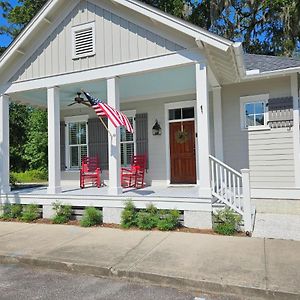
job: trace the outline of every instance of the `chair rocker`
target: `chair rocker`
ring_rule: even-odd
[[[80,187],[81,189],[85,188],[87,182],[88,183],[94,185],[96,185],[99,189],[101,186],[101,170],[99,166],[99,162],[98,157],[83,157],[80,172]]]

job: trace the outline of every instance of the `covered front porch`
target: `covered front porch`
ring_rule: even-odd
[[[120,169],[125,160],[129,161],[129,155],[135,154],[139,151],[145,151],[148,157],[148,167],[146,179],[147,186],[158,187],[156,194],[161,192],[163,196],[172,197],[167,191],[170,184],[192,184],[196,198],[211,199],[211,194],[209,168],[210,141],[209,116],[209,90],[214,77],[205,64],[199,62],[195,62],[196,54],[185,53],[181,55],[175,54],[165,58],[164,67],[158,64],[155,59],[151,59],[153,65],[147,70],[142,70],[131,64],[125,74],[120,69],[114,70],[115,76],[89,80],[96,76],[88,71],[82,72],[76,77],[72,76],[68,78],[64,75],[57,76],[56,81],[62,83],[51,87],[47,87],[50,83],[42,79],[37,80],[35,89],[32,85],[24,87],[24,83],[16,84],[11,89],[11,93],[1,96],[1,111],[6,117],[1,120],[2,140],[1,146],[3,153],[8,153],[8,104],[10,100],[28,104],[33,106],[46,107],[48,112],[48,155],[49,159],[48,168],[49,177],[47,195],[57,195],[66,191],[65,187],[71,185],[77,188],[78,167],[72,165],[72,158],[66,144],[68,139],[68,132],[63,129],[61,124],[67,120],[86,118],[87,125],[96,115],[94,111],[79,104],[69,107],[80,88],[88,91],[94,96],[107,101],[109,105],[119,110],[132,113],[134,122],[138,113],[144,113],[148,115],[144,137],[133,137],[135,144],[133,151],[124,157],[121,147],[120,129],[113,126],[108,121],[107,149],[103,148],[99,156],[101,162],[107,155],[107,161],[101,166],[106,187],[97,190],[93,190],[93,194],[99,194],[134,196],[133,192],[129,192],[121,188],[120,175]],[[174,181],[172,173],[172,163],[170,155],[170,127],[172,123],[179,123],[183,129],[187,121],[191,122],[192,153],[193,159],[189,162],[191,173],[195,173],[195,178],[187,182]],[[1,165],[1,194],[9,194],[9,157],[5,157]],[[170,118],[170,111],[175,111],[193,108],[193,112],[186,117]],[[95,152],[95,145],[87,145],[86,152],[79,152],[78,161],[85,155],[92,156]],[[163,133],[159,136],[152,135],[152,128],[157,120]],[[147,139],[147,143],[138,149],[141,139]],[[137,195],[146,196],[148,187],[145,191],[137,191]],[[86,135],[91,136],[91,131],[89,126]],[[135,131],[139,130],[139,124],[135,124]],[[175,65],[172,56],[178,60]]]

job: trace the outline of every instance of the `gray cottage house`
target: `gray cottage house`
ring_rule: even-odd
[[[235,43],[134,0],[50,0],[0,58],[0,203],[36,203],[43,206],[44,217],[51,215],[51,205],[56,199],[78,208],[92,205],[103,209],[104,221],[108,223],[119,223],[124,200],[131,198],[139,209],[153,202],[159,209],[177,209],[183,212],[185,226],[197,228],[212,228],[212,212],[215,207],[226,205],[243,216],[246,231],[252,232],[255,212],[300,212],[300,147],[299,124],[299,82],[300,62],[295,59],[244,54],[241,43]],[[11,192],[9,184],[9,101],[48,109],[49,181],[48,187]],[[125,134],[123,129],[117,129],[108,122],[111,138],[92,110],[81,105],[68,106],[82,88],[125,113],[135,129],[134,134]],[[145,189],[121,189],[120,167],[128,164],[132,155],[147,153],[148,163]],[[82,156],[99,156],[105,187],[79,189],[79,169]],[[157,120],[162,134],[153,136],[153,127]],[[178,131],[187,133],[184,141],[177,139]]]

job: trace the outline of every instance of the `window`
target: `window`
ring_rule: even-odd
[[[87,118],[81,117],[75,117],[73,118],[69,118],[66,121],[66,154],[67,168],[72,170],[73,169],[79,169],[81,165],[81,161],[83,157],[88,156],[88,127]]]
[[[194,118],[194,107],[189,107],[185,108],[181,108],[171,109],[169,111],[169,120],[171,121],[175,120],[192,119]]]
[[[267,102],[269,98],[269,95],[257,95],[259,96],[254,96],[242,97],[241,100],[241,128],[244,129],[256,129],[263,128],[267,127],[268,118],[267,107]]]
[[[95,49],[95,24],[94,22],[92,23],[85,24],[77,26],[76,26],[72,28],[72,41],[73,55],[73,59],[76,59],[95,55],[96,50]]]
[[[135,111],[126,111],[128,112],[124,112],[124,113],[128,118],[134,129],[134,133],[133,134],[126,131],[125,127],[121,127],[121,142],[120,140],[121,148],[121,164],[122,166],[126,166],[130,165],[132,156],[135,155],[136,151],[136,147],[135,128]]]

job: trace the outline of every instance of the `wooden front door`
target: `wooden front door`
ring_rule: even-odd
[[[171,173],[171,184],[196,184],[196,168],[195,145],[195,126],[194,121],[187,121],[183,122],[170,123],[170,151]]]

